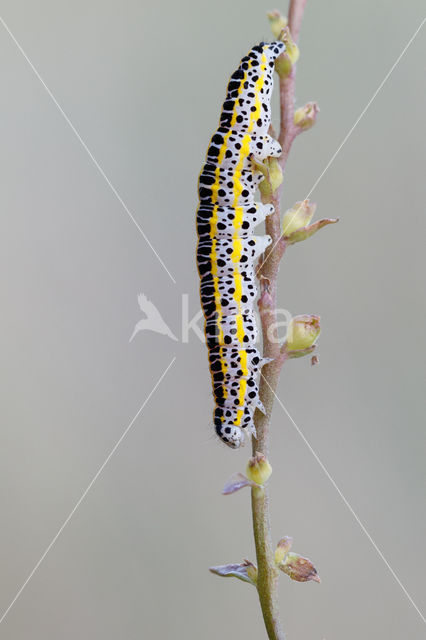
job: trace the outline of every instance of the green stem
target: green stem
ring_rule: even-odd
[[[280,622],[277,598],[278,590],[278,569],[273,566],[273,550],[269,522],[269,506],[267,490],[259,488],[252,488],[252,506],[254,538],[255,538],[258,569],[257,588],[264,621],[268,636],[272,640],[284,640],[285,636]]]

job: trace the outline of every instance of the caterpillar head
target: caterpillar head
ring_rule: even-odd
[[[228,446],[234,449],[239,448],[244,442],[244,435],[242,429],[238,426],[233,425],[224,421],[223,423],[220,419],[216,418],[214,419],[216,432],[220,439]]]
[[[285,51],[285,46],[283,42],[279,41],[275,41],[270,43],[261,42],[253,47],[249,54],[250,57],[260,57],[263,53],[267,56],[270,61],[274,62],[278,55],[279,55]]]

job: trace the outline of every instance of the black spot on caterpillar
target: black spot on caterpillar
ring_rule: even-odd
[[[213,418],[216,432],[223,442],[235,449],[244,441],[244,433],[255,434],[253,414],[256,407],[263,408],[258,396],[257,376],[264,363],[255,345],[258,332],[252,307],[257,293],[254,266],[254,261],[271,242],[270,236],[253,236],[253,228],[274,211],[273,205],[263,205],[254,201],[256,189],[263,177],[255,168],[253,160],[261,161],[269,156],[278,157],[281,152],[280,144],[267,134],[271,119],[270,107],[275,59],[286,49],[282,42],[262,43],[251,49],[231,76],[222,110],[218,129],[211,138],[199,180],[198,190],[200,203],[197,212],[197,262],[200,279],[200,296],[205,319],[205,330],[215,405]]]

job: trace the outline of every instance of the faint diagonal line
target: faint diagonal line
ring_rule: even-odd
[[[20,44],[2,17],[0,15],[0,21],[6,31],[38,79],[57,108],[71,129],[99,172],[106,182],[115,196],[146,242],[174,284],[176,284],[176,281],[157,252],[140,225],[135,218],[114,186],[77,130],[70,119],[61,106]]]
[[[420,31],[426,21],[426,17],[425,17],[395,61],[374,93],[360,114],[351,128],[346,135],[336,151],[332,156],[324,169],[311,188],[311,189],[305,199],[309,198],[312,193],[319,183],[324,175],[332,164],[342,148],[345,144],[379,93],[397,66]]]
[[[162,374],[149,394],[105,460],[102,464],[81,496],[68,516],[65,520],[52,540],[17,593],[9,605],[0,618],[0,624],[2,623],[44,560],[85,498],[116,451],[147,404],[157,389],[176,359],[174,356],[170,363]]]
[[[304,200],[310,199],[309,198],[324,176],[336,158],[371,105],[397,66],[420,31],[426,21],[426,16],[420,24],[403,49],[366,105],[346,135],[337,149],[333,154],[323,170],[305,197]],[[273,250],[283,237],[283,233],[268,252],[268,255],[264,261],[263,265],[267,262]],[[287,226],[289,226],[301,208],[299,207],[294,214]]]
[[[426,618],[418,607],[409,593],[368,531],[346,498],[329,472],[309,442],[292,417],[265,377],[261,373],[261,376],[273,394],[277,401],[288,417],[298,433],[335,489],[350,512],[386,566],[401,589],[424,623],[426,624]]]

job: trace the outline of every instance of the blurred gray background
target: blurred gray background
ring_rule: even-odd
[[[245,467],[249,450],[228,451],[212,436],[210,383],[205,349],[192,331],[188,344],[143,331],[129,344],[134,325],[142,316],[136,296],[141,291],[152,300],[176,335],[181,335],[181,293],[188,293],[190,316],[199,309],[198,280],[194,261],[196,181],[209,138],[216,125],[228,75],[254,42],[271,38],[265,12],[275,7],[266,2],[109,2],[1,0],[0,13],[173,275],[174,285],[4,28],[0,25],[1,105],[1,361],[1,447],[0,610],[4,612],[172,359],[176,361],[0,626],[2,639],[194,639],[265,638],[254,588],[210,575],[207,566],[254,557],[247,491],[226,498],[219,495],[226,478]],[[281,270],[280,305],[291,312],[321,314],[320,367],[311,367],[307,358],[287,364],[277,393],[419,608],[425,611],[424,411],[424,291],[425,111],[424,68],[426,32],[423,28],[313,193],[318,217],[341,217],[341,222],[288,251]],[[313,559],[323,583],[298,584],[282,576],[280,602],[288,638],[337,640],[425,638],[425,625],[283,410],[277,404],[272,421],[272,508],[274,540],[292,534],[295,550]],[[308,3],[301,34],[296,101],[318,100],[321,110],[316,127],[296,140],[285,177],[284,208],[304,198],[424,17],[423,0]]]

